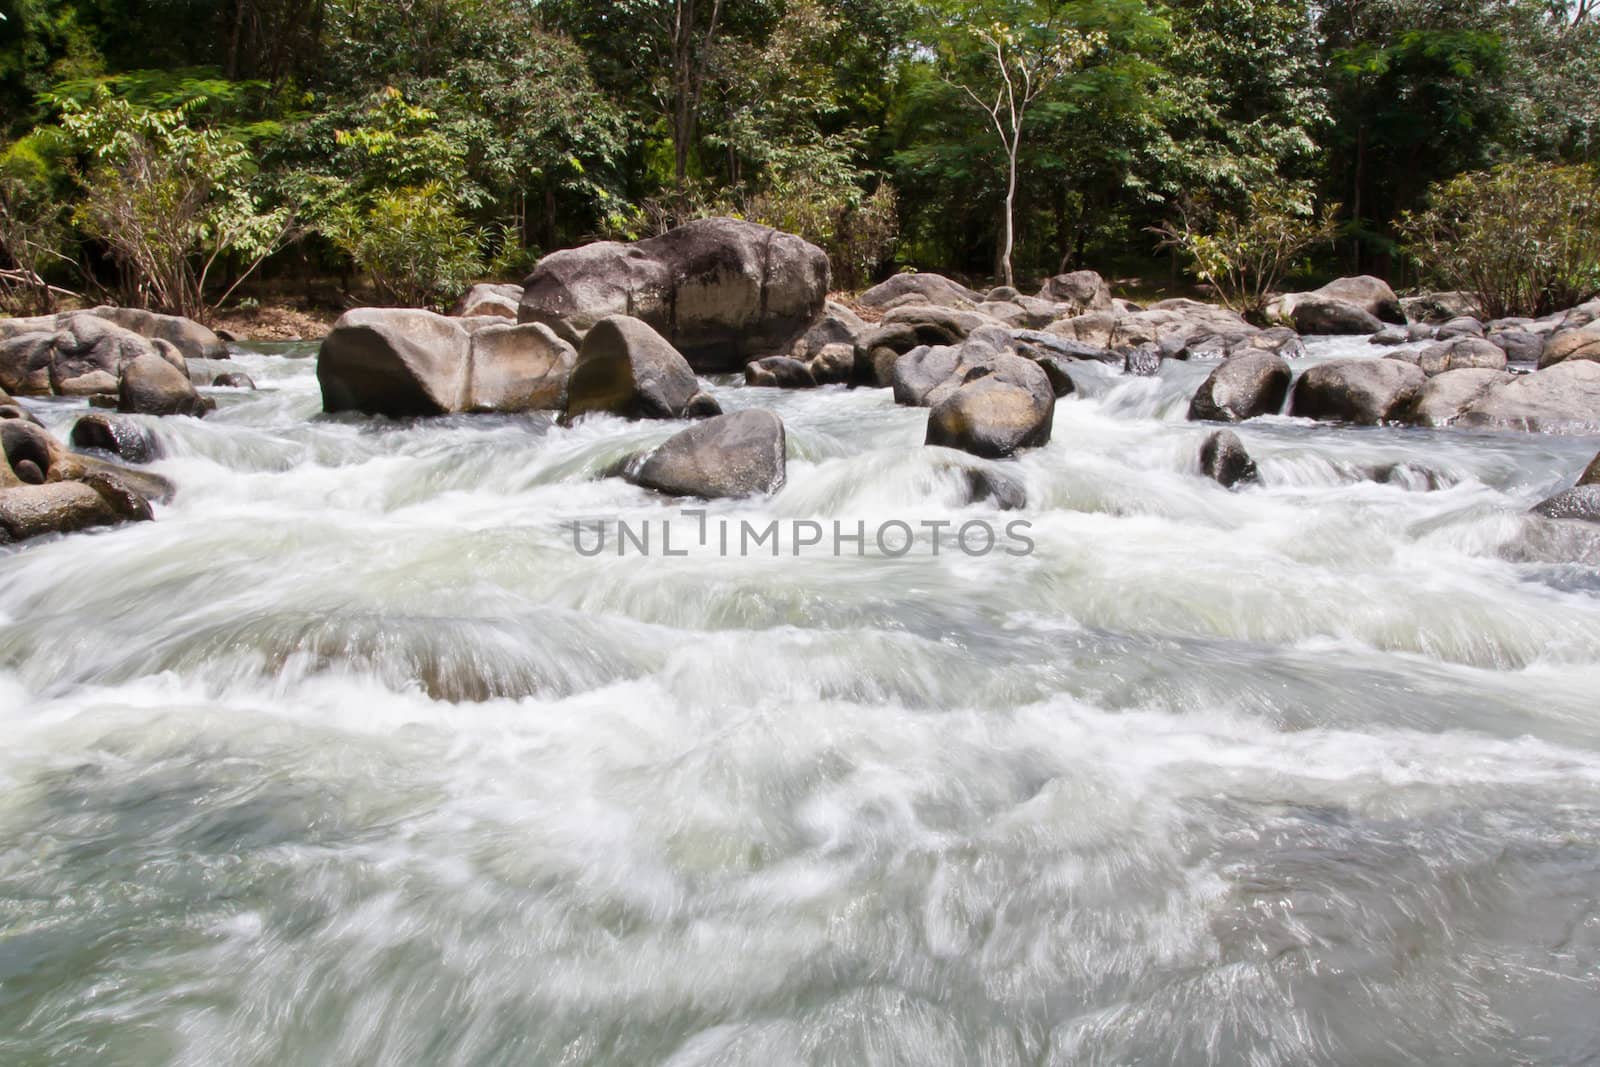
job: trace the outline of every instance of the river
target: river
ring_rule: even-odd
[[[1261,469],[1261,485],[1228,492],[1196,473],[1205,428],[1182,418],[1207,365],[1167,364],[1159,378],[1133,379],[1078,365],[1078,396],[1058,403],[1052,444],[1004,465],[1028,490],[1022,512],[964,503],[964,462],[920,445],[926,411],[894,407],[887,390],[778,392],[715,379],[724,408],[771,407],[788,425],[788,485],[772,499],[711,505],[712,518],[913,525],[914,549],[722,553],[680,505],[600,474],[675,427],[601,419],[562,429],[541,416],[390,420],[321,415],[311,344],[239,351],[260,392],[221,390],[211,418],[154,420],[179,495],[149,523],[7,549],[0,556],[0,1064],[884,1065],[1597,1063],[1600,1044],[1600,530],[1530,521],[1524,511],[1577,476],[1600,439],[1252,422],[1237,429]],[[576,551],[573,521],[671,522],[687,555]],[[921,523],[1026,520],[1032,552],[968,555]],[[63,438],[82,405],[40,400],[31,406]],[[1362,341],[1313,341],[1310,360],[1373,350]]]

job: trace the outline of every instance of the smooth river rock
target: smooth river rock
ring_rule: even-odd
[[[607,413],[633,419],[671,419],[687,417],[691,403],[700,392],[698,380],[685,358],[663,337],[641,319],[618,315],[603,319],[587,331],[569,380],[566,414],[569,419],[588,413]]]
[[[1287,361],[1269,351],[1248,351],[1227,359],[1215,368],[1192,398],[1187,417],[1192,420],[1235,422],[1263,415],[1276,414],[1281,411],[1291,383],[1292,371]]]
[[[671,495],[715,499],[774,493],[783,486],[786,476],[786,434],[781,418],[765,410],[745,410],[715,417],[681,431],[643,457],[623,475],[632,483]]]
[[[1388,358],[1335,360],[1309,368],[1295,384],[1291,396],[1290,413],[1297,416],[1372,425],[1394,420],[1402,415],[1426,380],[1426,374],[1412,364]]]

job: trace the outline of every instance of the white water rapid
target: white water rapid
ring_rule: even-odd
[[[887,390],[777,392],[716,379],[724,408],[769,407],[788,425],[788,485],[771,500],[708,505],[713,519],[1030,523],[1031,555],[912,552],[728,556],[694,542],[682,505],[600,474],[678,425],[484,416],[405,422],[321,414],[311,345],[238,352],[261,391],[220,390],[212,417],[152,420],[179,494],[148,523],[8,548],[0,554],[0,1065],[766,1065],[1055,1067],[1068,1064],[1572,1064],[1600,1062],[1600,530],[1526,518],[1528,507],[1572,481],[1600,440],[1255,420],[1236,429],[1260,467],[1262,484],[1229,492],[1197,474],[1203,427],[1182,416],[1208,365],[1169,364],[1152,380],[1076,367],[1079,395],[1058,403],[1052,444],[1001,465],[1027,488],[1024,511],[962,503],[966,459],[920,444],[927,412],[894,406]],[[575,520],[672,521],[688,556],[575,552],[569,524]],[[61,438],[84,407],[68,401],[29,401]],[[1363,341],[1314,341],[1310,359],[1375,351]]]

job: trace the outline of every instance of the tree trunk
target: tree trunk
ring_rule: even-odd
[[[1014,209],[1017,173],[1017,146],[1014,140],[1008,149],[1008,175],[1003,226],[1003,234],[1001,258],[1001,274],[1000,285],[1013,286],[1013,274],[1012,259],[1014,243]]]

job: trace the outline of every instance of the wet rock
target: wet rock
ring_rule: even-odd
[[[966,468],[963,473],[966,491],[966,504],[992,503],[998,510],[1020,510],[1026,507],[1027,497],[1025,486],[1017,479],[986,467]]]
[[[123,416],[92,413],[78,419],[70,431],[69,441],[74,448],[96,450],[114,455],[127,462],[138,464],[147,463],[161,457],[163,451],[154,433],[133,419]]]
[[[1577,519],[1600,524],[1600,484],[1582,484],[1551,496],[1534,507],[1531,512],[1548,518],[1563,519]]]
[[[39,420],[26,408],[14,399],[2,389],[0,389],[0,419],[14,419],[39,425]]]
[[[1442,291],[1401,299],[1402,308],[1409,319],[1431,324],[1440,324],[1457,317],[1476,316],[1482,313],[1481,305],[1475,294],[1459,291]]]
[[[1467,407],[1454,424],[1461,427],[1566,434],[1600,434],[1600,362],[1585,360],[1569,360],[1530,374],[1514,376],[1492,387]]]
[[[238,372],[227,372],[213,377],[210,383],[211,387],[222,388],[233,388],[251,390],[256,390],[256,384],[248,375]]]
[[[0,540],[20,541],[52,533],[69,533],[94,527],[115,525],[121,520],[113,506],[93,487],[76,480],[43,484],[26,484],[0,489]]]
[[[892,385],[895,403],[910,406],[924,406],[932,391],[956,375],[963,366],[960,348],[948,345],[935,346],[921,346],[896,359],[892,374]]]
[[[662,336],[640,319],[619,315],[600,320],[587,333],[570,377],[566,415],[570,418],[599,411],[632,419],[687,418],[691,400],[700,392],[698,381],[685,358]]]
[[[134,360],[123,369],[118,395],[118,410],[124,413],[159,415],[185,415],[201,417],[214,408],[214,402],[199,395],[189,377],[158,356],[146,355]]]
[[[713,499],[774,493],[783,486],[786,475],[786,439],[783,423],[777,415],[764,410],[746,410],[711,418],[678,433],[648,454],[624,476],[635,484],[672,495]]]
[[[1307,295],[1295,303],[1291,316],[1294,329],[1300,334],[1325,335],[1348,335],[1375,334],[1384,327],[1378,317],[1361,307],[1340,299]]]
[[[683,417],[689,419],[701,419],[713,417],[723,413],[720,404],[713,395],[707,392],[701,391],[694,394],[689,400],[684,409]]]
[[[457,317],[474,317],[491,316],[513,320],[517,319],[523,290],[523,286],[512,284],[480,283],[471,286],[453,308],[451,314]]]
[[[1057,399],[1073,394],[1076,390],[1076,385],[1072,378],[1068,369],[1068,361],[1052,355],[1035,358],[1036,364],[1043,370]]]
[[[1297,416],[1373,425],[1399,418],[1405,412],[1427,378],[1418,367],[1399,360],[1382,358],[1334,360],[1308,369],[1294,386],[1291,396],[1290,413]]]
[[[1368,340],[1373,345],[1392,347],[1407,343],[1410,339],[1409,330],[1402,326],[1389,326],[1382,329]]]
[[[814,361],[818,353],[829,346],[846,345],[853,349],[874,329],[848,308],[834,301],[827,301],[820,318],[804,333],[787,354],[793,358],[803,361]]]
[[[44,330],[14,333],[9,336],[0,335],[0,388],[13,395],[37,396],[51,394],[51,371],[58,335],[54,330]]]
[[[1293,329],[1286,327],[1271,327],[1230,342],[1227,355],[1231,358],[1253,351],[1264,351],[1273,353],[1285,359],[1300,358],[1306,356],[1306,348],[1301,338]]]
[[[1265,314],[1269,320],[1287,323],[1295,321],[1295,310],[1302,304],[1334,302],[1353,306],[1382,321],[1403,326],[1408,320],[1401,303],[1387,282],[1372,276],[1356,276],[1337,279],[1314,291],[1286,294],[1268,303]],[[1319,330],[1302,332],[1371,332],[1367,331],[1328,331]]]
[[[776,356],[760,359],[745,366],[746,385],[794,389],[815,387],[817,383],[809,367],[804,363],[788,357]]]
[[[1011,335],[1017,346],[1019,354],[1038,359],[1048,356],[1059,359],[1077,361],[1094,361],[1121,368],[1125,362],[1124,354],[1111,349],[1063,337],[1052,332],[1031,330],[1016,330]]]
[[[1091,270],[1081,270],[1051,277],[1044,282],[1038,294],[1038,298],[1059,305],[1064,305],[1063,315],[1075,315],[1091,311],[1111,310],[1113,306],[1111,290],[1100,274]]]
[[[1430,378],[1415,395],[1402,419],[1419,426],[1441,427],[1451,424],[1464,411],[1492,388],[1510,380],[1512,376],[1506,372],[1489,369],[1464,369],[1444,372]]]
[[[1255,462],[1248,454],[1238,436],[1230,430],[1218,430],[1208,435],[1202,443],[1199,458],[1202,473],[1225,487],[1231,488],[1237,484],[1258,481],[1258,472]]]
[[[1192,420],[1235,422],[1281,411],[1292,379],[1292,371],[1286,360],[1270,352],[1260,351],[1241,354],[1227,360],[1214,369],[1192,398],[1187,417]]]
[[[152,341],[161,341],[172,344],[183,359],[225,360],[231,357],[225,341],[212,330],[195,321],[184,317],[160,314],[140,309],[103,306],[79,314],[99,317]]]
[[[1576,484],[1582,486],[1600,484],[1600,453],[1598,453],[1580,476]]]
[[[1570,360],[1600,361],[1600,328],[1585,327],[1580,329],[1561,329],[1551,334],[1545,341],[1538,364],[1541,369]]]
[[[1002,353],[968,368],[958,383],[950,383],[930,395],[931,407],[925,443],[954,448],[988,458],[1009,456],[1021,448],[1043,445],[1049,441],[1055,396],[1045,372],[1034,362],[1010,353]]]
[[[1158,346],[1153,343],[1145,343],[1128,350],[1124,356],[1124,373],[1135,376],[1147,377],[1159,374],[1162,361],[1162,354]]]
[[[129,484],[128,480],[116,473],[105,471],[97,471],[86,474],[80,482],[95,490],[107,504],[118,521],[127,522],[152,521],[154,517],[153,510],[149,500]]]
[[[752,359],[787,351],[822,315],[829,281],[827,254],[802,238],[743,220],[710,217],[694,221],[659,236],[629,244],[603,242],[553,253],[541,259],[526,281],[519,308],[519,322],[543,322],[569,343],[577,344],[590,329],[609,316],[626,315],[644,321],[684,355],[693,368],[718,371],[739,370]]]
[[[866,307],[883,307],[907,296],[914,296],[918,302],[953,308],[971,308],[982,302],[983,295],[938,274],[910,272],[898,274],[862,293],[858,301]]]

